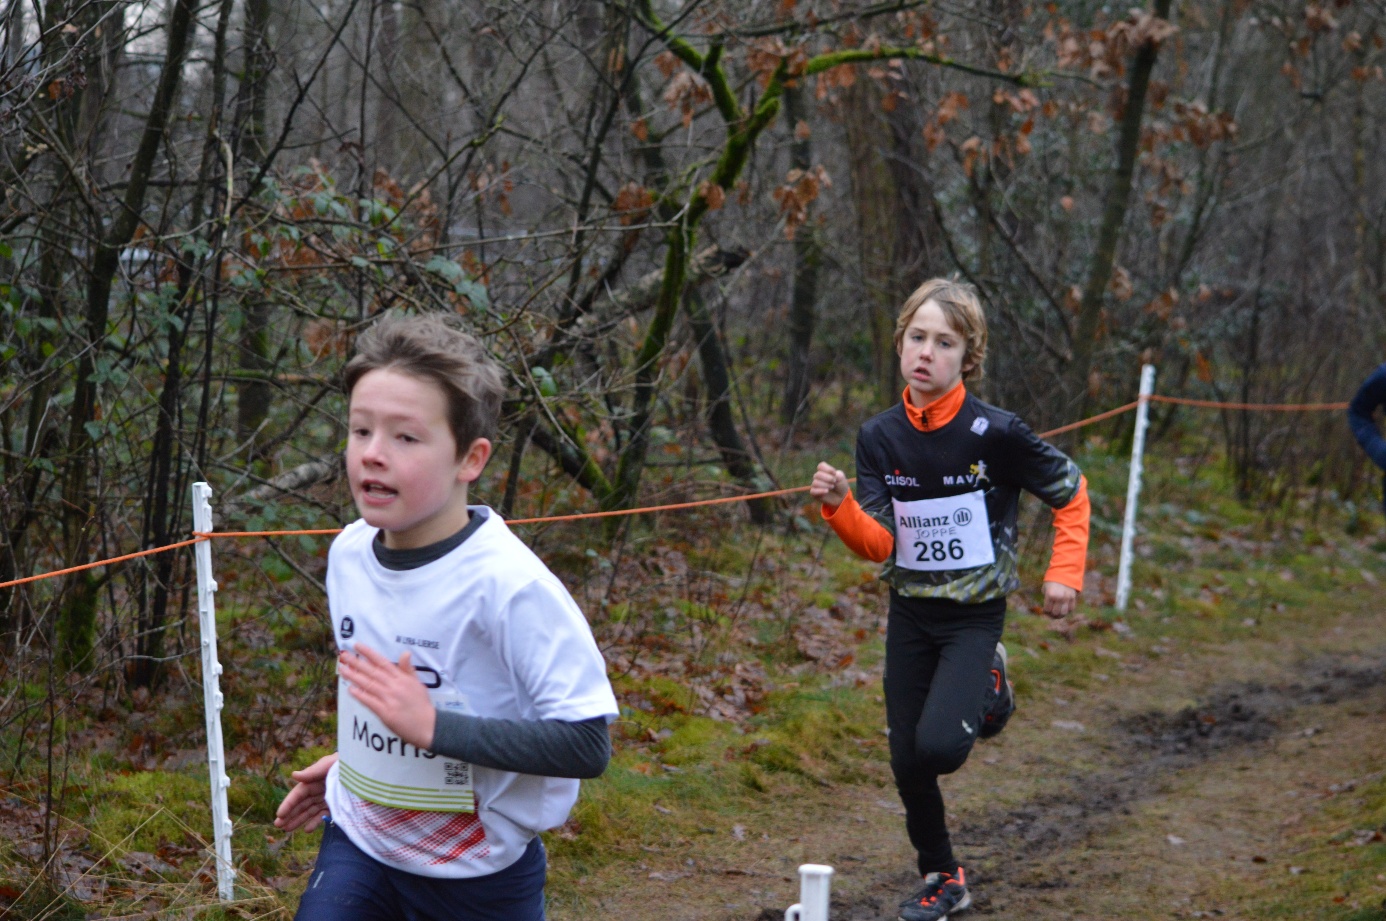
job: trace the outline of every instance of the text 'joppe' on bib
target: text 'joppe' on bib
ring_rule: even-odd
[[[904,502],[894,499],[896,565],[911,570],[938,571],[971,569],[995,563],[995,558],[984,494],[979,490],[954,496]]]
[[[347,681],[338,679],[338,734],[339,774],[342,784],[355,795],[370,802],[394,808],[433,812],[475,812],[471,764],[437,755],[404,741],[394,734],[368,709],[349,693]]]

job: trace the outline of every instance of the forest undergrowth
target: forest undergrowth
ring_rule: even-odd
[[[754,528],[735,505],[664,513],[634,521],[610,544],[590,522],[528,527],[521,533],[567,582],[595,628],[620,702],[612,762],[603,778],[588,782],[568,824],[548,834],[550,914],[557,921],[595,917],[749,919],[777,917],[796,898],[795,865],[823,861],[840,867],[834,918],[885,917],[890,886],[907,884],[908,859],[887,763],[880,677],[886,596],[872,566],[849,555],[802,495],[773,528]],[[963,853],[994,886],[976,910],[1002,916],[1045,849],[1099,833],[1090,821],[1062,817],[1125,810],[1127,834],[1150,801],[1117,792],[1145,786],[1167,797],[1207,768],[1177,741],[1215,738],[1228,726],[1262,728],[1238,743],[1310,745],[1313,731],[1288,744],[1276,714],[1305,703],[1291,685],[1265,678],[1255,693],[1247,659],[1290,667],[1326,647],[1310,634],[1362,640],[1355,628],[1380,613],[1381,581],[1386,579],[1386,528],[1378,511],[1302,487],[1269,508],[1240,502],[1218,456],[1171,435],[1149,456],[1130,610],[1112,608],[1128,465],[1122,451],[1094,436],[1075,452],[1091,483],[1093,523],[1088,582],[1078,614],[1055,623],[1038,616],[1038,581],[1048,553],[1048,512],[1028,498],[1022,506],[1024,589],[1013,597],[1007,632],[1022,713],[997,745],[981,747],[950,789]],[[322,606],[255,606],[236,599],[240,568],[255,547],[218,545],[220,630],[237,901],[218,903],[212,861],[200,678],[194,666],[171,670],[160,690],[127,694],[101,681],[5,730],[0,827],[0,916],[8,918],[290,918],[316,851],[317,835],[281,836],[270,824],[290,771],[331,749],[334,740],[333,649]],[[1296,856],[1274,887],[1231,880],[1203,908],[1174,902],[1132,917],[1304,917],[1357,921],[1386,916],[1386,771],[1351,777],[1347,794],[1299,801],[1302,824],[1287,826],[1275,846]],[[1386,650],[1379,641],[1357,662],[1359,719],[1336,744],[1362,753],[1379,743]],[[779,471],[786,485],[804,481],[818,457],[803,451]],[[1242,856],[1251,870],[1281,861],[1263,847]],[[36,701],[65,699],[42,686],[9,688]],[[1119,696],[1141,683],[1165,688],[1165,696]],[[1261,700],[1254,720],[1227,702]],[[1158,784],[1139,765],[1156,763],[1171,769]],[[1346,693],[1314,697],[1315,705],[1337,705]],[[1019,760],[1004,785],[988,781]],[[1101,917],[1095,905],[1064,916]]]

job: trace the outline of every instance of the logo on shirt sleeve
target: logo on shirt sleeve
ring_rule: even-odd
[[[981,435],[989,428],[989,422],[987,418],[979,416],[974,421],[971,426],[971,430],[974,434]]]
[[[341,622],[339,630],[339,635],[344,639],[350,639],[354,634],[354,620],[349,616],[344,616]]]

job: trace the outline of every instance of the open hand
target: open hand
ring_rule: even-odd
[[[275,826],[287,832],[292,832],[300,828],[312,832],[329,812],[325,798],[325,781],[330,768],[339,759],[336,752],[320,759],[309,767],[294,772],[291,776],[295,783],[276,811]]]
[[[419,679],[406,650],[395,664],[382,654],[359,642],[352,650],[344,650],[339,654],[338,663],[339,673],[349,684],[348,692],[374,714],[401,739],[421,749],[431,749],[437,716],[427,690]]]

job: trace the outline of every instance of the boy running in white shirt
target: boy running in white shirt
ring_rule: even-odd
[[[601,656],[586,620],[562,584],[488,507],[467,505],[468,486],[479,477],[489,458],[504,388],[502,374],[477,341],[438,315],[384,318],[361,336],[343,375],[350,406],[345,468],[360,517],[335,539],[329,552],[327,585],[332,624],[339,647],[338,751],[293,774],[295,785],[279,807],[275,825],[289,831],[326,824],[317,862],[296,916],[299,921],[433,921],[543,921],[546,858],[539,833],[565,822],[583,779],[602,774],[611,753],[606,724],[618,711]]]

